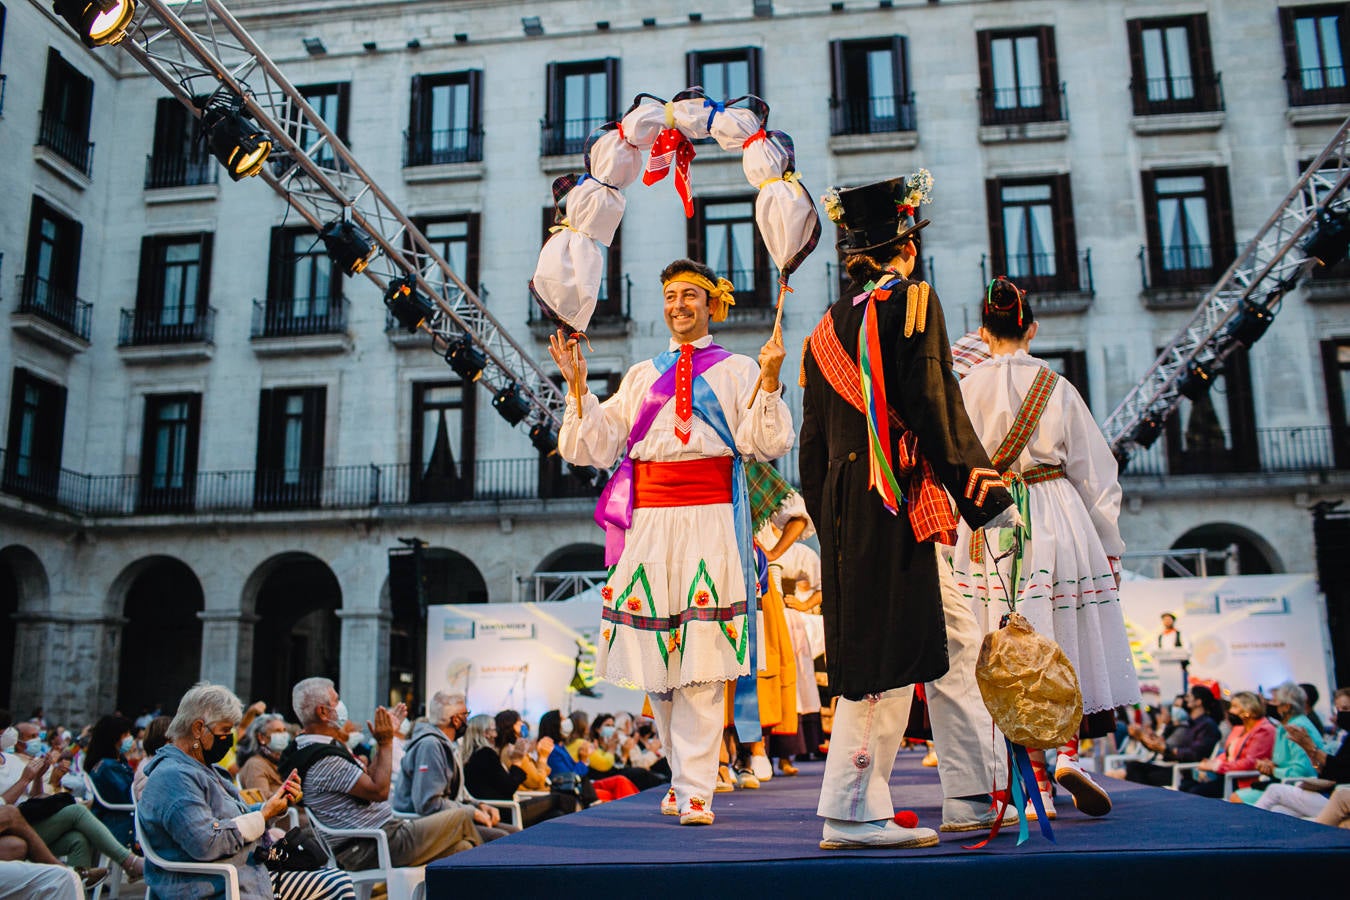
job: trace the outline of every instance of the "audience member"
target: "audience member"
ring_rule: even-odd
[[[1299,784],[1271,784],[1255,803],[1258,808],[1308,818],[1314,817],[1323,824],[1338,825],[1350,817],[1350,790],[1335,790],[1336,785],[1350,783],[1350,738],[1343,740],[1335,754],[1329,754],[1315,742],[1314,736],[1298,725],[1290,723],[1285,726],[1286,736],[1305,752],[1316,767],[1318,780],[1309,780]],[[1350,731],[1350,688],[1337,689],[1333,699],[1337,729],[1343,732]]]
[[[242,789],[259,791],[264,796],[269,796],[277,791],[284,781],[278,770],[278,762],[291,741],[284,718],[278,714],[263,714],[256,717],[245,731],[240,752],[246,760],[239,772],[238,783]]]
[[[66,868],[56,865],[17,861],[0,860],[0,897],[31,898],[41,897],[45,900],[84,900],[85,891],[96,886],[101,880],[91,884],[86,881],[83,886],[79,877]]]
[[[525,724],[516,710],[503,710],[496,715],[497,738],[495,743],[503,756],[503,760],[510,768],[520,770],[521,778],[519,789],[530,791],[548,791],[550,770],[546,761],[554,746],[554,741],[546,737],[532,743],[525,736]],[[485,799],[506,799],[488,794],[479,795],[474,791],[474,796],[481,796]]]
[[[1251,692],[1239,692],[1234,694],[1229,706],[1229,720],[1233,727],[1228,736],[1222,754],[1201,761],[1197,770],[1183,779],[1179,789],[1188,793],[1217,798],[1223,793],[1224,772],[1254,770],[1258,761],[1271,759],[1276,735],[1276,726],[1265,716],[1265,704],[1262,698]],[[1255,778],[1244,778],[1238,782],[1237,787],[1248,787]]]
[[[83,765],[102,800],[116,804],[128,804],[132,802],[131,788],[135,773],[124,756],[135,749],[135,741],[131,733],[133,722],[118,716],[104,716],[95,723]],[[92,808],[94,814],[124,845],[131,846],[133,842],[133,818],[130,812],[113,810],[101,805],[95,798]]]
[[[142,740],[142,749],[147,761],[155,756],[158,751],[168,743],[167,729],[172,720],[171,717],[160,715],[151,720],[144,732]],[[136,770],[131,789],[135,802],[139,804],[147,776],[146,766],[143,762]]]
[[[296,872],[270,872],[252,856],[254,847],[267,830],[265,822],[281,815],[300,796],[300,778],[291,777],[256,810],[249,810],[227,772],[218,765],[232,746],[243,705],[227,687],[203,682],[192,687],[183,697],[166,733],[170,741],[147,762],[147,780],[138,811],[144,839],[167,862],[225,862],[237,868],[241,900],[354,900],[355,894],[350,875],[338,869]],[[183,898],[218,895],[222,879],[203,875],[165,871],[152,864],[146,867],[146,885],[158,897]]]
[[[601,713],[594,719],[590,733],[590,740],[594,748],[588,760],[591,777],[597,780],[617,775],[625,777],[641,791],[664,783],[663,779],[645,768],[627,765],[628,756],[636,746],[636,737],[618,730],[615,717],[608,713]]]
[[[1306,716],[1306,695],[1302,688],[1293,682],[1285,682],[1272,689],[1271,699],[1277,714],[1274,722],[1277,732],[1271,760],[1259,760],[1255,767],[1263,776],[1277,780],[1291,780],[1315,777],[1316,769],[1307,752],[1290,738],[1286,729],[1291,726],[1305,733],[1317,750],[1322,748],[1322,734]],[[1229,798],[1235,802],[1255,803],[1269,783],[1264,779],[1237,791]]]
[[[1325,734],[1327,730],[1325,724],[1316,710],[1317,705],[1320,700],[1320,692],[1316,686],[1310,683],[1299,683],[1298,687],[1303,690],[1306,701],[1305,713],[1311,722],[1319,737]]]
[[[1165,762],[1199,762],[1209,758],[1221,737],[1217,719],[1223,708],[1207,688],[1195,685],[1183,699],[1187,722],[1177,728],[1166,738],[1141,726],[1130,724],[1129,735]],[[1124,779],[1139,783],[1165,787],[1172,783],[1172,768],[1149,761],[1127,761],[1125,767]]]
[[[386,831],[391,859],[395,866],[416,866],[481,844],[470,813],[462,808],[445,809],[417,819],[395,819],[389,801],[392,739],[406,712],[401,705],[393,711],[378,706],[368,726],[378,748],[368,771],[354,760],[344,741],[348,714],[331,680],[314,677],[299,682],[292,691],[292,703],[303,729],[290,751],[281,759],[280,770],[284,775],[295,769],[301,775],[306,807],[312,817],[332,828],[380,828]],[[378,863],[373,841],[348,840],[329,842],[340,865],[349,871],[370,868]]]

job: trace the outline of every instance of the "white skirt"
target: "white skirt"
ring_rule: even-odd
[[[1108,558],[1079,495],[1067,479],[1058,479],[1029,486],[1031,538],[1025,549],[1017,611],[1025,615],[1037,632],[1060,645],[1078,674],[1085,715],[1130,704],[1140,700],[1138,682],[1118,594]],[[998,628],[1002,615],[1009,611],[1004,584],[1010,576],[1011,558],[1001,562],[1002,580],[993,564],[999,532],[988,530],[983,562],[976,564],[970,560],[971,529],[962,521],[952,564],[959,591],[972,602],[977,619],[987,632]]]
[[[749,637],[746,633],[746,589],[730,503],[700,506],[635,509],[622,554],[602,592],[605,607],[596,670],[604,679],[619,685],[659,693],[690,684],[731,680],[749,673]]]
[[[820,697],[815,678],[814,658],[811,649],[807,620],[811,615],[789,607],[784,610],[789,632],[792,641],[797,674],[796,678],[798,709],[799,714],[817,713],[821,711]]]

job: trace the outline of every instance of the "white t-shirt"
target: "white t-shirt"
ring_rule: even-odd
[[[21,779],[27,762],[14,753],[0,755],[0,795],[14,786]]]

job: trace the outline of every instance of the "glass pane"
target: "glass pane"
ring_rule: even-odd
[[[1043,105],[1041,78],[1039,37],[1034,36],[1017,37],[1016,46],[1017,83],[1019,90],[1019,104],[1024,107],[1038,107]]]
[[[1167,100],[1166,66],[1163,33],[1160,29],[1152,28],[1141,31],[1141,41],[1143,54],[1144,76],[1146,80],[1146,93],[1148,101]]]
[[[287,484],[299,484],[303,434],[302,419],[304,408],[303,396],[295,394],[286,397],[284,412],[283,455],[283,481]]]
[[[1030,224],[1030,235],[1032,274],[1044,276],[1053,276],[1057,271],[1054,250],[1053,217],[1051,208],[1047,205],[1037,205],[1028,208]]]
[[[1166,35],[1168,72],[1170,77],[1171,96],[1176,99],[1188,99],[1194,97],[1194,86],[1192,76],[1188,31],[1183,25],[1167,28]]]
[[[1008,276],[1014,279],[1028,273],[1024,268],[1029,252],[1029,237],[1027,233],[1027,223],[1023,208],[1016,206],[1004,206],[1003,215],[1005,242],[1005,254],[1007,261]]]
[[[1158,195],[1195,194],[1203,194],[1205,190],[1205,178],[1201,175],[1193,176],[1167,177],[1158,177],[1155,182],[1155,190]]]
[[[179,323],[181,317],[183,296],[183,280],[184,270],[180,265],[167,268],[164,273],[163,286],[163,292],[161,297],[160,324],[167,325],[175,325]]]
[[[1325,73],[1328,87],[1344,87],[1346,83],[1339,34],[1337,16],[1327,16],[1318,19],[1321,42],[1321,60]]]
[[[724,203],[706,203],[704,213],[706,221],[721,221],[731,219],[742,219],[753,218],[754,210],[753,202]]]
[[[1326,86],[1321,69],[1320,46],[1318,33],[1317,20],[1313,18],[1300,18],[1295,20],[1295,35],[1299,67],[1301,71],[1303,88],[1311,90],[1321,89]]]
[[[1017,106],[1015,58],[1012,39],[1000,38],[990,41],[991,63],[994,94],[994,104],[996,108],[1012,108]]]
[[[894,76],[893,55],[890,49],[869,51],[867,55],[869,86],[869,96],[874,99],[887,98],[894,98]]]
[[[1342,366],[1339,370],[1340,389],[1343,411],[1346,421],[1350,423],[1350,368],[1346,367],[1344,357],[1350,349],[1343,346],[1338,348],[1338,355],[1341,359]]]
[[[1158,201],[1158,211],[1162,264],[1163,270],[1173,270],[1184,268],[1183,243],[1183,224],[1181,220],[1181,204],[1176,199],[1160,199]]]
[[[1016,185],[1010,185],[1001,187],[1001,193],[1004,203],[1012,203],[1036,201],[1043,201],[1048,202],[1052,197],[1050,184],[1040,183],[1042,184]]]

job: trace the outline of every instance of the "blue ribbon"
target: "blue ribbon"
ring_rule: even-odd
[[[757,574],[757,586],[761,594],[766,593],[769,588],[769,567],[766,553],[757,541],[754,546]]]
[[[1038,823],[1042,836],[1052,843],[1055,843],[1052,827],[1043,804],[1027,748],[1013,743],[1005,737],[1009,750],[1010,760],[1015,763],[1015,771],[1020,775],[1020,779],[1015,775],[1012,779],[1014,796],[1019,804],[1019,810],[1025,810],[1017,796],[1019,779],[1038,817]],[[1025,815],[1021,815],[1018,844],[1023,843],[1029,835]]]
[[[704,102],[704,107],[713,110],[709,113],[706,127],[710,130],[712,125],[713,120],[716,114],[726,111],[723,103],[705,97]]]
[[[588,180],[594,180],[603,186],[612,190],[622,190],[618,186],[605,182],[599,179],[588,172],[582,174],[578,179],[575,186],[579,187],[583,183]]]

